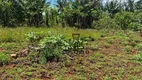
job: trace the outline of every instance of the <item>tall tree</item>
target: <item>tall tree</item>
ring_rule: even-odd
[[[138,0],[140,1],[137,1],[135,5],[137,10],[140,11],[142,11],[142,0]]]
[[[135,6],[134,0],[127,0],[126,5],[126,11],[129,11],[134,12]]]
[[[107,1],[103,7],[103,11],[105,11],[109,13],[110,13],[110,17],[113,17],[113,15],[120,11],[121,11],[122,8],[121,1],[119,3],[118,0],[113,0],[111,1]]]
[[[12,5],[13,5],[11,1],[7,0],[0,0],[0,21],[3,26],[13,26],[13,22],[12,21],[14,20],[13,15]]]
[[[46,4],[46,0],[25,0],[27,1],[23,0],[20,0],[18,1],[20,5],[24,11],[25,15],[25,17],[27,21],[28,26],[40,26],[43,21],[43,17],[42,16],[44,5]]]

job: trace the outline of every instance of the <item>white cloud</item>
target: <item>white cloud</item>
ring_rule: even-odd
[[[118,0],[116,1],[120,1],[125,2],[129,0]],[[105,2],[110,1],[114,1],[112,0],[102,0]],[[140,0],[134,0],[136,2]]]

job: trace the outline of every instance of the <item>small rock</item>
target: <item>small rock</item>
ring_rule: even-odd
[[[30,52],[29,51],[28,49],[25,49],[20,52],[20,53],[22,57],[28,56],[26,55]]]
[[[13,58],[17,58],[17,54],[11,54],[10,56]]]

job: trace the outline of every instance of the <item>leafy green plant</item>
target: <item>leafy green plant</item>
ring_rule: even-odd
[[[35,48],[35,49],[39,51],[39,53],[31,56],[35,57],[34,58],[35,60],[36,56],[38,56],[40,57],[36,59],[41,59],[39,60],[42,64],[46,63],[47,60],[57,59],[57,60],[63,56],[61,55],[65,52],[63,51],[69,51],[77,49],[77,50],[79,49],[83,49],[84,45],[84,44],[87,42],[80,39],[76,40],[77,39],[73,40],[75,39],[66,39],[64,35],[52,35],[45,37],[38,42],[40,44],[36,45],[39,47]],[[37,38],[36,34],[32,32],[32,33],[29,34],[28,39],[30,42],[34,42]],[[75,45],[78,44],[78,46]]]
[[[60,58],[62,55],[63,49],[62,48],[64,37],[63,35],[57,35],[59,36],[54,36],[46,37],[42,40],[40,41],[40,45],[41,49],[40,50],[41,52],[40,53],[42,54],[41,57],[42,55],[41,59],[41,63],[45,63],[48,59],[56,58]]]
[[[88,42],[87,41],[79,39],[79,40],[66,39],[65,36],[61,35],[56,35],[58,36],[54,35],[51,35],[53,36],[45,37],[43,40],[42,39],[40,43],[41,47],[47,46],[45,45],[49,43],[55,44],[53,45],[56,46],[57,48],[57,46],[61,48],[62,50],[66,50],[73,49],[77,46],[75,46],[77,42],[78,46],[78,49],[83,48],[84,44]]]
[[[36,32],[29,32],[31,33],[27,34],[27,38],[26,38],[29,42],[34,43],[39,41],[45,37],[45,33],[43,32],[38,33]]]
[[[108,75],[106,75],[104,79],[105,80],[112,80],[110,76]]]
[[[142,62],[142,53],[141,50],[138,54],[133,57],[133,59],[137,62]]]
[[[3,65],[8,63],[10,59],[9,56],[3,53],[0,53],[0,65]]]
[[[93,37],[89,36],[87,37],[81,37],[80,40],[85,41],[94,41],[95,39]]]
[[[45,47],[47,45],[53,44],[53,46],[58,47],[58,46],[62,48],[62,49],[66,48],[64,46],[68,47],[69,44],[63,35],[56,35],[58,36],[53,35],[52,36],[46,37],[40,41],[40,45],[41,47]]]
[[[36,36],[35,32],[31,32],[28,34],[26,39],[31,42],[34,42],[35,38],[36,40]]]

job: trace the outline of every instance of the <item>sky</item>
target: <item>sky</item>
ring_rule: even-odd
[[[47,2],[51,1],[51,5],[53,6],[53,4],[56,4],[56,0],[46,0]]]
[[[52,4],[56,4],[56,0],[46,0],[47,2],[51,1],[51,6],[55,6]],[[104,0],[105,3],[107,0]],[[127,1],[125,0],[120,0],[123,1]],[[135,0],[133,1],[137,1],[139,0]],[[112,0],[108,0],[110,1]]]

